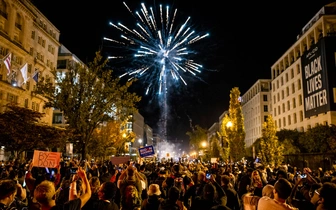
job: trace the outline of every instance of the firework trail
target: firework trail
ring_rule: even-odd
[[[124,1],[123,4],[136,20],[136,28],[132,29],[121,23],[110,23],[114,28],[121,32],[120,40],[103,37],[105,40],[121,46],[128,51],[123,55],[115,55],[107,57],[110,59],[120,59],[131,60],[131,67],[119,77],[127,76],[129,80],[137,78],[142,80],[146,86],[145,93],[148,94],[151,92],[160,94],[165,92],[170,86],[166,84],[171,81],[175,83],[187,84],[185,76],[196,76],[201,73],[202,66],[191,58],[196,52],[191,48],[193,44],[210,35],[208,33],[204,34],[198,34],[189,26],[190,22],[190,16],[183,20],[181,25],[177,25],[177,9],[171,10],[169,6],[164,7],[159,4],[159,9],[155,11],[152,7],[148,8],[142,2],[140,11],[133,12]]]

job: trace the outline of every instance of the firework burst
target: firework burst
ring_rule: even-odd
[[[161,4],[156,12],[152,7],[147,8],[142,2],[140,12],[133,12],[124,1],[124,5],[136,20],[136,27],[132,29],[121,23],[111,23],[109,24],[122,33],[120,40],[103,37],[105,41],[109,41],[122,47],[128,50],[126,54],[120,55],[109,56],[108,59],[127,59],[132,61],[130,68],[124,73],[120,77],[128,76],[129,81],[135,78],[143,79],[146,87],[146,95],[150,92],[161,94],[167,87],[167,80],[172,81],[175,83],[182,83],[187,86],[185,76],[196,76],[201,73],[202,65],[192,60],[192,55],[197,53],[191,49],[192,45],[210,35],[208,33],[200,34],[195,32],[190,26],[190,16],[183,20],[182,24],[178,24],[177,17],[177,9],[171,10],[169,6],[163,7]]]

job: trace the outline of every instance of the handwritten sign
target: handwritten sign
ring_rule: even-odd
[[[34,150],[33,162],[33,166],[38,167],[57,168],[60,163],[61,153],[57,152],[53,152],[43,151]]]

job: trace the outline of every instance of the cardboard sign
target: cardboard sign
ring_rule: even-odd
[[[126,157],[110,157],[110,160],[113,165],[118,165],[126,163],[130,160],[130,157],[128,156],[124,156]]]
[[[57,152],[53,152],[43,151],[34,150],[33,161],[33,166],[38,167],[56,168],[58,167],[60,163],[61,153]]]
[[[151,156],[155,154],[153,146],[145,146],[147,147],[139,148],[139,153],[140,157],[144,157]]]

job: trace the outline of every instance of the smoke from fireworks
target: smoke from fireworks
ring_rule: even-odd
[[[131,28],[121,23],[110,23],[114,28],[121,32],[120,40],[103,37],[104,39],[120,46],[125,49],[127,53],[117,55],[109,56],[109,59],[118,59],[131,60],[131,67],[119,77],[128,76],[129,80],[137,78],[142,80],[146,87],[145,91],[147,95],[151,92],[160,94],[165,92],[170,86],[166,84],[171,81],[175,83],[188,84],[184,76],[197,76],[202,71],[202,65],[194,61],[191,56],[197,53],[191,49],[192,45],[210,35],[208,33],[200,34],[195,32],[190,26],[190,17],[185,18],[181,23],[177,19],[177,9],[171,10],[169,6],[164,7],[160,5],[157,11],[153,7],[148,8],[142,2],[140,11],[133,12],[124,1],[124,5],[136,20],[136,28]]]

